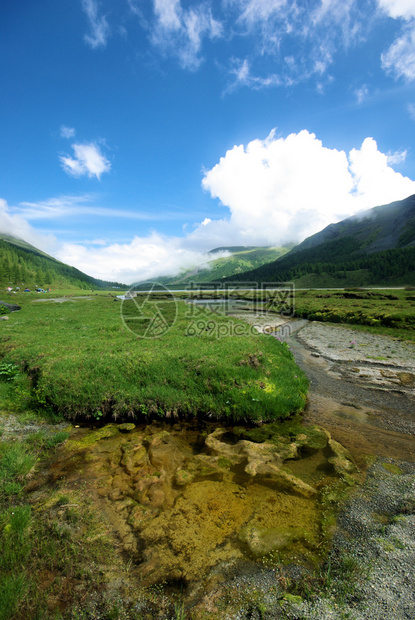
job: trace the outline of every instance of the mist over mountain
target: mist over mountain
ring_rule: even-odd
[[[184,285],[190,282],[201,283],[215,281],[254,269],[271,262],[287,253],[294,244],[290,244],[283,247],[228,246],[219,247],[212,250],[206,254],[206,262],[200,264],[193,268],[182,272],[176,276],[157,278],[157,281],[165,285],[173,286],[176,285]],[[218,258],[214,258],[218,254],[222,255]],[[228,253],[224,257],[223,253]]]
[[[109,288],[115,286],[124,286],[118,283],[100,280],[92,277],[75,268],[65,264],[44,253],[22,239],[8,235],[0,233],[0,287],[6,287],[33,288],[37,287],[94,289],[99,288]]]
[[[295,281],[298,286],[337,286],[354,285],[358,286],[383,284],[388,285],[411,284],[415,283],[415,194],[403,200],[375,207],[331,225],[306,239],[281,258],[256,269],[240,274],[234,274],[233,279],[258,282],[272,282]]]

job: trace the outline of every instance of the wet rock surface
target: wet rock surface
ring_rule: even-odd
[[[22,307],[16,304],[11,304],[0,300],[0,306],[4,306],[7,310],[7,311],[12,312],[19,311],[21,308]]]
[[[341,484],[343,489],[354,483],[357,472],[350,455],[319,426],[293,428],[280,435],[272,428],[250,429],[198,428],[189,424],[170,426],[152,425],[125,431],[125,425],[110,424],[94,431],[87,429],[74,430],[71,437],[59,451],[49,473],[49,484],[62,480],[68,489],[84,480],[97,509],[102,512],[127,553],[133,558],[136,576],[144,586],[165,582],[184,585],[192,598],[202,588],[206,588],[212,573],[221,574],[221,567],[255,561],[272,552],[296,554],[309,562],[329,535],[322,525],[322,493],[333,485]]]

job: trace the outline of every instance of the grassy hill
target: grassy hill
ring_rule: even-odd
[[[235,274],[229,279],[262,282],[294,281],[298,287],[322,287],[384,285],[415,285],[415,194],[404,200],[373,208],[337,223],[330,225],[320,232],[308,238],[285,255],[273,262],[241,274]]]
[[[206,262],[184,272],[176,276],[158,278],[157,281],[167,286],[185,285],[191,282],[200,283],[217,281],[235,274],[241,274],[249,270],[255,269],[265,264],[273,261],[277,258],[287,253],[292,246],[278,247],[229,246],[216,248],[206,255]],[[230,253],[230,256],[215,258],[215,254],[226,251]]]
[[[29,288],[41,287],[78,288],[83,289],[108,288],[114,286],[123,286],[119,283],[109,282],[96,279],[51,257],[22,240],[5,234],[0,234],[0,288],[12,287]]]

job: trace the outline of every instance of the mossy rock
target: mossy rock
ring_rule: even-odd
[[[400,381],[403,386],[412,386],[415,382],[415,374],[407,372],[398,372],[397,375]]]
[[[302,527],[295,527],[262,528],[249,524],[241,530],[239,534],[239,540],[247,544],[252,555],[258,558],[266,555],[274,551],[281,551],[291,545],[296,541],[304,539],[305,533]]]
[[[316,450],[324,449],[327,445],[330,438],[330,436],[326,430],[316,425],[308,426],[302,428],[300,434],[296,436],[296,443],[300,443],[300,445],[305,445],[310,448]],[[306,439],[299,438],[299,435],[305,435]]]
[[[386,469],[389,473],[398,475],[402,475],[404,473],[402,469],[396,465],[391,463],[383,462],[385,463],[382,463],[383,468]]]
[[[126,445],[122,446],[122,454],[121,463],[125,470],[129,475],[133,475],[137,472],[138,468],[142,466],[148,461],[147,450],[143,445],[139,444],[137,445]]]
[[[187,471],[183,469],[178,469],[175,474],[174,479],[175,484],[179,486],[184,486],[192,482],[195,476],[194,473]]]
[[[231,468],[233,464],[231,460],[224,457],[219,457],[217,460],[217,464],[220,468],[227,469]]]
[[[288,593],[284,593],[282,600],[283,601],[293,604],[302,604],[303,600],[301,596]]]
[[[246,429],[240,428],[234,429],[234,433],[238,435],[242,439],[243,439],[257,443],[262,443],[266,441],[271,437],[272,433],[269,429],[267,424],[263,426],[251,429]]]
[[[109,424],[95,431],[90,432],[79,438],[68,439],[64,445],[64,448],[68,451],[76,451],[85,449],[98,442],[102,440],[111,438],[118,434],[118,426],[114,424]]]
[[[134,423],[124,423],[117,426],[120,432],[124,433],[128,433],[133,431],[136,427]]]

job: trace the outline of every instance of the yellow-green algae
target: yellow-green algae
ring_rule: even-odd
[[[382,465],[389,473],[399,475],[403,474],[403,470],[398,466],[394,464],[385,462],[383,462]]]
[[[189,424],[171,426],[154,424],[122,433],[115,423],[97,430],[75,429],[72,436],[60,450],[51,472],[54,479],[65,477],[68,483],[78,484],[79,478],[88,481],[90,494],[97,510],[101,511],[120,540],[123,549],[131,555],[137,576],[142,584],[149,585],[165,581],[192,584],[206,580],[211,572],[238,562],[259,561],[277,554],[279,559],[295,557],[301,561],[316,561],[330,536],[338,503],[348,486],[353,483],[356,470],[347,452],[320,426],[304,426],[296,420],[279,425],[271,424],[252,429],[207,427],[200,429]]]

